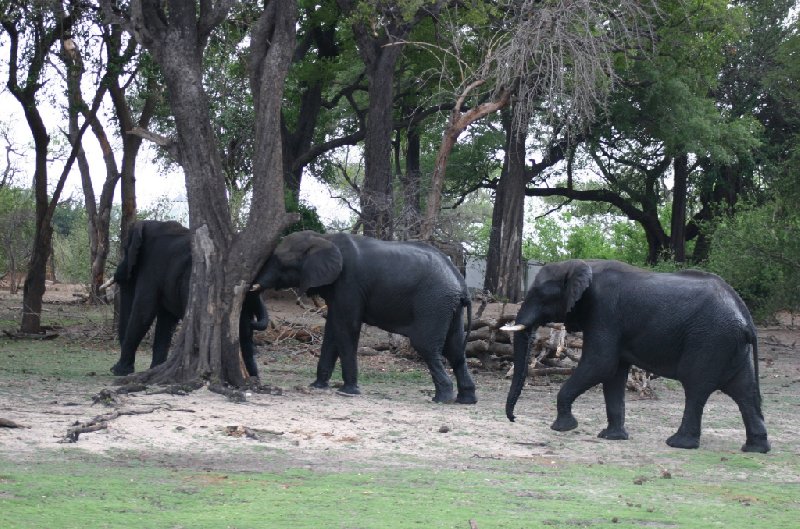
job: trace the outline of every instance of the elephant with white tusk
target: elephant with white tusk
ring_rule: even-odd
[[[568,330],[583,330],[583,354],[574,372],[562,386],[557,397],[557,418],[551,427],[558,431],[572,430],[578,424],[571,411],[574,400],[591,387],[602,383],[609,425],[598,434],[601,438],[618,440],[629,438],[625,426],[625,386],[630,365],[636,365],[659,376],[679,380],[685,392],[685,408],[680,428],[666,441],[669,446],[680,448],[698,448],[703,409],[709,396],[719,388],[738,404],[746,430],[746,440],[742,451],[766,453],[771,449],[762,413],[758,374],[757,334],[750,313],[737,293],[717,275],[696,271],[661,273],[644,270],[616,261],[592,260],[571,260],[546,265],[539,271],[516,317],[515,324],[503,328],[514,333],[514,374],[506,405],[507,418],[514,422],[514,407],[523,387],[530,358],[530,337],[537,327],[548,322],[565,322]]]

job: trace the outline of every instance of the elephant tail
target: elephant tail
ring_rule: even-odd
[[[760,388],[759,368],[758,349],[758,341],[757,332],[754,325],[751,320],[748,330],[747,337],[751,347],[752,358],[757,395],[756,396],[759,409],[762,407],[762,398]]]
[[[466,308],[467,318],[466,334],[464,341],[464,348],[466,345],[469,341],[469,337],[471,332],[472,324],[472,302],[470,296],[466,295],[461,298],[461,303],[462,307]]]

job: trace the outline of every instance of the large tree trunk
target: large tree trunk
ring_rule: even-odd
[[[166,13],[158,3],[134,2],[128,28],[149,49],[160,66],[167,84],[169,103],[175,118],[178,159],[185,173],[192,236],[192,274],[188,305],[174,353],[165,363],[140,375],[140,379],[158,382],[186,380],[200,376],[237,385],[244,383],[247,375],[239,350],[238,322],[242,303],[251,280],[276,243],[281,230],[291,221],[284,208],[282,163],[280,133],[280,112],[284,81],[294,46],[296,3],[291,0],[270,1],[252,28],[250,74],[256,116],[253,195],[247,227],[239,235],[233,232],[220,154],[211,125],[208,101],[202,82],[202,55],[209,32],[227,16],[228,3],[172,1]],[[110,0],[103,0],[105,12],[111,13]]]

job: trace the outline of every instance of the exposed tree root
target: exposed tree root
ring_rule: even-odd
[[[158,406],[145,410],[116,410],[110,413],[99,415],[86,422],[76,421],[67,431],[66,436],[57,442],[62,443],[73,443],[77,441],[81,433],[88,433],[97,431],[107,429],[109,422],[121,416],[128,415],[139,415],[152,413],[160,409],[172,409],[168,406]]]

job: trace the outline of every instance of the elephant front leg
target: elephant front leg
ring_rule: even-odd
[[[328,388],[330,379],[332,375],[338,356],[335,343],[335,338],[333,335],[333,326],[329,320],[326,324],[324,331],[322,344],[316,372],[316,380],[309,385],[312,387],[322,389]]]
[[[626,363],[621,363],[615,374],[608,380],[603,383],[603,391],[607,414],[608,426],[599,433],[598,437],[610,440],[628,440],[628,434],[624,426],[625,416],[625,389],[630,365]]]
[[[586,348],[584,351],[584,357],[572,375],[562,386],[557,396],[557,417],[550,428],[557,431],[568,431],[577,427],[578,422],[572,413],[572,405],[575,400],[588,389],[601,382],[605,378],[603,374],[611,371],[587,360]]]
[[[141,341],[149,329],[156,315],[156,308],[154,303],[150,303],[150,300],[141,300],[137,297],[132,306],[131,312],[127,322],[121,320],[119,324],[126,325],[125,331],[119,334],[124,337],[121,344],[121,353],[120,358],[116,364],[111,368],[111,372],[116,376],[125,376],[134,372],[135,356],[136,351]]]

